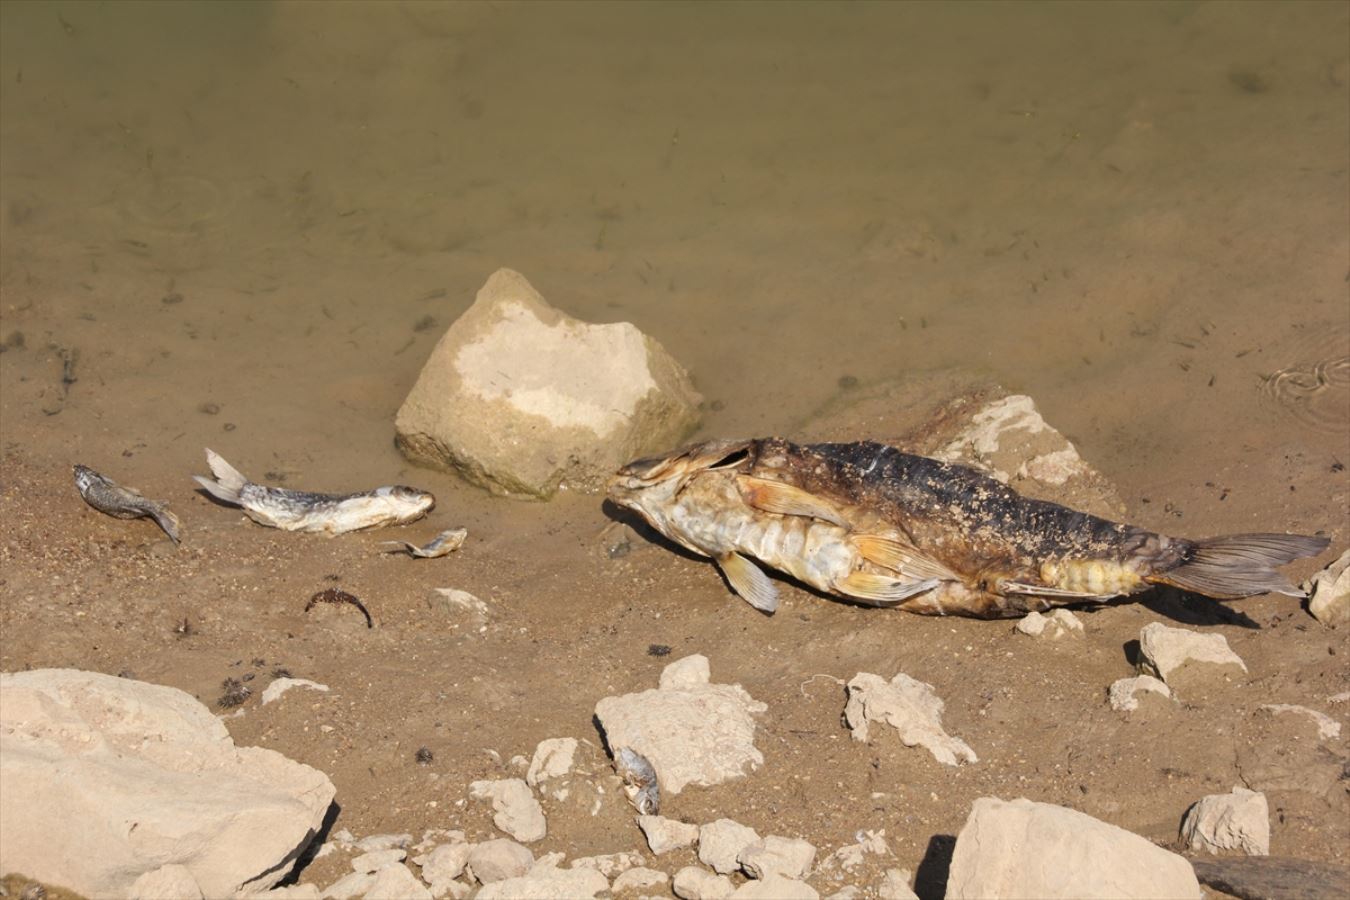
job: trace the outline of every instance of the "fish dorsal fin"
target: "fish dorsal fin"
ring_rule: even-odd
[[[909,545],[890,538],[872,534],[856,534],[848,537],[865,560],[908,576],[920,578],[936,578],[942,580],[958,580],[957,576],[946,567]]]
[[[778,608],[779,602],[778,592],[766,574],[748,559],[732,551],[716,558],[718,564],[736,593],[760,611],[771,614]]]
[[[784,515],[812,517],[843,527],[849,527],[837,508],[827,500],[795,486],[780,482],[748,475],[739,475],[736,480],[743,498],[749,505],[764,511]]]
[[[835,582],[834,586],[840,592],[848,596],[879,606],[889,606],[898,604],[910,597],[938,586],[942,580],[935,577],[920,579],[901,579],[860,571],[855,571],[845,578]]]

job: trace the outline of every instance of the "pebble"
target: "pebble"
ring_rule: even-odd
[[[470,784],[470,797],[490,800],[494,811],[493,822],[499,829],[514,838],[527,843],[543,839],[546,835],[546,821],[541,807],[523,778],[475,781]]]
[[[638,815],[637,822],[647,839],[648,845],[653,853],[659,856],[668,852],[692,846],[698,841],[700,831],[699,826],[660,816],[648,815]]]
[[[400,848],[385,849],[369,851],[352,859],[351,864],[354,871],[358,873],[368,873],[377,872],[386,867],[400,863],[406,858],[406,851]]]
[[[724,900],[731,897],[735,890],[733,883],[727,876],[716,874],[698,866],[688,866],[679,870],[674,876],[672,888],[674,894],[682,900]]]
[[[809,873],[817,851],[816,847],[805,840],[771,835],[741,850],[737,858],[743,869],[750,877],[763,880],[775,875],[792,880],[802,880]]]
[[[467,868],[475,879],[485,885],[493,882],[522,876],[529,872],[535,861],[533,853],[521,844],[508,839],[496,839],[473,845],[467,860]]]
[[[618,876],[611,885],[611,891],[615,894],[660,886],[666,884],[670,879],[667,873],[640,866],[629,869]]]
[[[1128,712],[1136,710],[1141,702],[1136,695],[1141,691],[1154,693],[1164,698],[1171,699],[1171,691],[1165,683],[1150,675],[1140,675],[1135,677],[1120,679],[1113,683],[1108,690],[1109,703],[1114,710]]]

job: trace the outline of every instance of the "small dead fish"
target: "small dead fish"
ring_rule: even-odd
[[[434,506],[435,498],[431,493],[406,486],[387,486],[360,493],[337,495],[290,490],[252,483],[217,454],[207,448],[207,461],[216,480],[197,475],[193,477],[205,490],[221,501],[241,507],[249,517],[260,524],[291,531],[322,532],[331,536],[363,529],[406,523],[422,517]]]
[[[467,538],[467,528],[456,528],[443,531],[428,543],[420,547],[405,541],[384,541],[380,543],[384,546],[392,547],[385,553],[400,552],[406,552],[411,556],[417,558],[436,558],[445,556],[461,547]]]
[[[75,465],[73,469],[75,483],[83,499],[92,507],[108,515],[123,519],[151,517],[174,542],[180,541],[180,523],[175,514],[170,511],[165,503],[149,500],[137,491],[120,485],[105,476],[83,465]]]
[[[607,494],[613,502],[638,512],[663,535],[695,553],[714,559],[737,594],[765,613],[778,606],[778,590],[750,557],[824,592],[868,604],[927,614],[957,614],[985,618],[1014,617],[1068,603],[1098,602],[1165,584],[1219,599],[1234,599],[1270,592],[1305,596],[1274,567],[1322,552],[1328,538],[1285,534],[1241,534],[1198,540],[1170,537],[1019,495],[1008,486],[968,468],[910,454],[873,442],[805,445],[769,438],[744,441],[713,441],[627,464],[612,478]]]
[[[630,748],[624,747],[619,749],[614,758],[616,772],[625,783],[625,792],[640,815],[658,815],[660,806],[660,790],[656,772],[651,763],[643,756]]]

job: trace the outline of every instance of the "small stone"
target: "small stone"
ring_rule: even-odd
[[[412,835],[407,833],[397,834],[388,833],[372,835],[357,841],[352,842],[355,850],[362,852],[368,852],[398,848],[405,849],[412,843]]]
[[[666,884],[670,880],[667,873],[640,866],[629,869],[618,876],[611,885],[611,892],[616,894],[656,887]]]
[[[923,746],[940,763],[956,767],[961,761],[973,763],[979,761],[973,750],[963,741],[947,734],[940,725],[944,705],[931,686],[902,673],[896,675],[889,683],[876,674],[860,673],[847,684],[848,699],[843,715],[856,741],[867,741],[869,733],[869,723],[875,721],[886,723],[896,728],[905,746]]]
[[[201,900],[203,894],[190,869],[180,864],[166,864],[156,869],[144,873],[137,878],[131,887],[130,896],[133,900]]]
[[[1140,702],[1136,694],[1141,691],[1154,693],[1164,698],[1171,699],[1171,692],[1166,684],[1150,675],[1140,675],[1135,677],[1119,679],[1111,685],[1108,691],[1109,703],[1114,710],[1128,712],[1136,710]]]
[[[551,307],[520,273],[501,268],[482,286],[472,307],[455,321],[436,346],[396,417],[397,444],[407,457],[418,464],[458,471],[463,477],[498,494],[548,499],[562,486],[588,491],[600,489],[615,469],[632,458],[678,444],[698,423],[700,398],[684,371],[659,344],[630,324],[593,325],[570,317]]]
[[[815,846],[804,840],[771,835],[743,849],[738,855],[738,860],[746,874],[753,878],[762,880],[774,875],[797,881],[804,879],[810,871],[817,852]]]
[[[440,881],[449,881],[459,877],[463,872],[472,848],[468,843],[459,842],[439,845],[428,853],[414,857],[413,862],[421,867],[423,879],[430,884]]]
[[[580,898],[593,898],[596,894],[609,890],[609,881],[597,871],[585,868],[564,870],[540,861],[524,876],[498,881],[484,887],[476,896],[475,900],[573,900]]]
[[[659,681],[659,690],[675,690],[685,688],[697,688],[710,683],[710,665],[707,657],[700,654],[694,654],[669,664],[663,669]]]
[[[674,876],[672,888],[673,893],[682,900],[725,900],[733,895],[736,889],[728,876],[716,874],[698,866],[688,866],[679,870]]]
[[[1350,549],[1334,562],[1308,580],[1303,587],[1310,595],[1308,610],[1316,619],[1325,624],[1334,627],[1350,622]]]
[[[307,679],[287,678],[283,677],[273,680],[263,691],[261,697],[261,705],[266,705],[280,698],[284,693],[293,688],[307,688],[323,692],[329,691],[329,687]]]
[[[528,848],[514,841],[505,838],[474,844],[467,860],[467,869],[476,880],[483,884],[522,876],[529,872],[535,861],[533,854]]]
[[[919,900],[917,894],[912,890],[911,885],[912,876],[910,870],[898,868],[890,868],[885,872],[877,893],[878,900]]]
[[[1276,714],[1294,714],[1303,716],[1311,720],[1317,726],[1319,739],[1338,739],[1341,732],[1341,724],[1326,714],[1302,706],[1287,704],[1264,704],[1261,709]]]
[[[386,867],[401,863],[406,857],[406,851],[400,848],[389,848],[391,849],[375,850],[359,855],[351,860],[351,864],[354,871],[360,873],[368,873],[377,872]]]
[[[1035,611],[1030,612],[1017,623],[1016,631],[1030,636],[1043,637],[1053,640],[1072,634],[1084,634],[1084,627],[1081,622],[1072,612],[1062,609],[1056,609],[1045,615]]]
[[[353,872],[335,882],[322,891],[322,896],[334,900],[350,900],[363,895],[374,885],[376,878],[375,873],[361,873]]]
[[[375,875],[375,881],[364,895],[363,900],[433,900],[430,893],[405,865],[393,864],[380,869]]]
[[[546,835],[546,822],[541,806],[523,779],[510,779],[475,781],[470,784],[470,794],[472,798],[490,800],[495,813],[493,821],[499,829],[520,841],[531,842],[543,839]]]
[[[742,885],[733,892],[732,897],[736,900],[819,900],[819,893],[803,881],[791,879],[776,874],[772,874],[763,880],[753,880]]]
[[[690,847],[698,841],[700,831],[699,826],[660,816],[646,815],[639,815],[636,821],[646,837],[650,850],[658,856],[674,850]]]
[[[547,739],[539,744],[530,763],[526,777],[527,784],[533,787],[544,781],[565,776],[572,771],[576,751],[578,747],[578,740],[570,738]]]
[[[860,831],[855,842],[838,848],[823,860],[817,867],[817,871],[830,871],[839,870],[850,872],[863,865],[866,855],[888,855],[890,850],[885,838],[885,829]]]
[[[628,852],[617,853],[577,858],[570,863],[570,868],[588,868],[596,870],[608,878],[612,878],[644,862],[643,857],[638,853]]]
[[[762,840],[755,830],[729,819],[724,818],[703,825],[700,829],[698,857],[701,862],[722,874],[732,873],[740,867],[739,857],[742,851]]]
[[[466,613],[482,616],[488,616],[489,608],[485,602],[469,592],[452,588],[433,588],[427,599],[428,607],[435,612],[442,614],[462,614]]]
[[[1183,668],[1214,666],[1218,667],[1235,666],[1245,673],[1247,669],[1244,662],[1230,649],[1224,636],[1216,633],[1203,634],[1185,629],[1173,628],[1154,622],[1144,627],[1140,634],[1141,673],[1153,675],[1170,684]]]
[[[1180,832],[1181,839],[1190,850],[1214,853],[1230,850],[1240,850],[1248,855],[1265,856],[1269,854],[1270,834],[1268,802],[1264,794],[1241,787],[1234,787],[1231,793],[1206,796],[1192,806],[1185,815]]]
[[[429,884],[429,890],[434,900],[442,900],[447,897],[451,900],[465,900],[475,891],[472,886],[453,879],[442,879],[434,881]]]

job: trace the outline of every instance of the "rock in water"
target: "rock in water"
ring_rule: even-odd
[[[281,880],[319,829],[336,790],[325,774],[265,748],[237,748],[223,725],[203,704],[179,689],[67,668],[0,674],[0,833],[0,871],[18,871],[87,896],[129,896],[141,875],[148,872],[190,874],[206,897],[232,896],[236,891],[259,892]]]
[[[947,899],[1005,897],[1068,898],[1159,897],[1199,899],[1203,894],[1189,861],[1159,847],[1144,838],[1071,809],[1023,799],[1007,802],[992,798],[977,799],[957,841],[951,863],[946,893]]]
[[[397,444],[413,463],[455,471],[496,494],[547,499],[562,485],[576,490],[596,491],[622,462],[679,444],[698,424],[700,399],[684,369],[656,342],[628,323],[594,325],[576,320],[551,307],[520,273],[500,268],[482,287],[473,306],[454,322],[436,346],[396,417]]]

